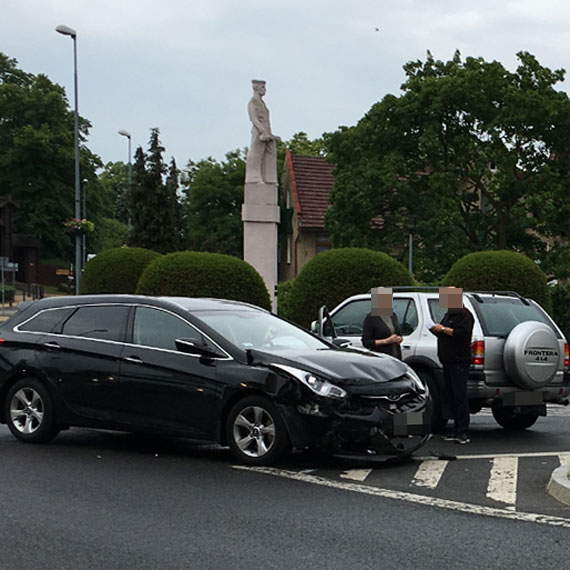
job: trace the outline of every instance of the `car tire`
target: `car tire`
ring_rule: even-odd
[[[273,464],[279,460],[290,448],[290,441],[286,426],[277,407],[267,398],[260,396],[249,396],[237,402],[230,411],[226,425],[226,437],[232,453],[240,463],[257,466]]]
[[[41,382],[34,378],[27,378],[17,381],[8,392],[5,402],[5,420],[12,434],[21,441],[31,443],[44,443],[53,439],[60,432],[55,421],[55,415],[53,403],[49,392]]]
[[[448,419],[444,417],[443,413],[441,389],[439,385],[437,384],[434,376],[430,372],[424,371],[417,371],[417,373],[420,378],[428,387],[430,392],[431,410],[431,429],[433,433],[439,433],[443,432],[447,425]]]
[[[511,431],[518,431],[526,429],[534,425],[538,418],[538,414],[522,414],[514,412],[511,408],[498,406],[492,406],[492,412],[494,417],[498,424],[506,430]]]
[[[503,358],[506,373],[513,384],[525,390],[537,390],[549,384],[554,377],[560,365],[560,346],[555,333],[547,324],[536,321],[525,321],[515,326],[508,335],[503,348]]]

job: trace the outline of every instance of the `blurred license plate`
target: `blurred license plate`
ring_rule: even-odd
[[[408,413],[402,413],[394,415],[394,436],[419,435],[423,435],[429,433],[431,429],[430,421],[425,412],[412,412]]]
[[[503,399],[503,405],[508,406],[526,406],[539,405],[543,404],[543,396],[542,392],[528,392],[519,391],[515,392],[511,392],[504,394]]]

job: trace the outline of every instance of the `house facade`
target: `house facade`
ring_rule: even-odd
[[[329,197],[334,181],[333,171],[334,167],[322,157],[296,155],[287,150],[280,188],[281,216],[278,267],[278,280],[282,282],[295,278],[307,262],[319,253],[331,249],[330,237],[324,226],[324,218],[329,205]]]

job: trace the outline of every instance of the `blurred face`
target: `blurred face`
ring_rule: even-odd
[[[392,289],[390,288],[379,287],[371,289],[371,314],[374,316],[392,316],[393,311],[392,306]]]
[[[449,287],[439,288],[439,304],[440,308],[450,309],[451,308],[463,308],[463,303],[462,295],[463,293],[462,288]]]

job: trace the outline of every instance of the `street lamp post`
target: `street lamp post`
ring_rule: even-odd
[[[74,86],[75,102],[74,125],[75,163],[75,219],[81,219],[81,200],[80,177],[79,150],[78,87],[77,56],[77,32],[73,29],[64,25],[56,26],[56,31],[63,35],[70,36],[73,41],[74,63]],[[82,247],[80,234],[76,232],[75,237],[75,293],[79,295],[82,264],[81,261],[81,251]]]
[[[131,203],[130,205],[132,186],[132,172],[131,149],[131,135],[129,131],[123,130],[119,130],[118,134],[127,138],[128,140],[128,198],[127,202],[128,210],[128,226],[129,232],[131,229]]]

